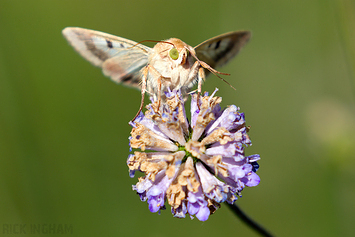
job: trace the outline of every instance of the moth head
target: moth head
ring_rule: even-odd
[[[170,39],[165,42],[171,45],[169,45],[170,48],[168,52],[168,55],[171,60],[175,63],[177,64],[184,65],[186,62],[189,55],[189,52],[186,47],[188,45],[179,39],[173,38]]]

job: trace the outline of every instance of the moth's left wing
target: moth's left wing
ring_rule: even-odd
[[[225,64],[236,55],[243,46],[247,43],[251,36],[251,33],[248,31],[234,31],[236,32],[231,32],[220,35],[207,40],[198,45],[194,48],[198,59],[205,62],[210,66],[214,68],[221,66]]]
[[[111,79],[118,83],[121,83],[138,88],[141,78],[140,71],[148,62],[148,54],[152,49],[148,47],[127,39],[101,32],[77,27],[67,27],[62,32],[65,37],[78,53],[94,65],[102,68],[105,75],[111,77]]]

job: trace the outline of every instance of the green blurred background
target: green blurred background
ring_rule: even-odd
[[[72,236],[258,236],[239,221],[225,205],[206,221],[173,218],[168,208],[161,215],[150,213],[146,203],[141,202],[131,187],[138,180],[129,178],[126,160],[129,153],[128,140],[130,129],[128,121],[132,119],[139,107],[140,91],[117,85],[102,75],[101,70],[92,66],[75,53],[62,36],[60,31],[67,26],[78,26],[102,31],[137,41],[149,39],[160,40],[172,37],[178,37],[193,46],[213,36],[233,30],[247,29],[253,31],[252,39],[235,60],[220,70],[233,74],[226,78],[238,90],[234,90],[214,76],[210,76],[202,89],[210,92],[219,87],[218,95],[223,97],[222,105],[237,104],[246,115],[253,146],[246,149],[247,155],[258,153],[262,156],[258,173],[261,178],[260,186],[243,190],[243,197],[237,201],[240,207],[277,236],[355,236],[355,175],[353,169],[355,162],[355,90],[354,86],[355,38],[355,2],[350,0],[248,1],[210,1],[182,0],[178,1],[110,0],[91,1],[75,0],[0,0],[0,236],[10,236],[4,227],[24,225],[68,225],[73,231]],[[18,236],[31,235],[27,229],[27,234],[11,234]],[[57,232],[50,236],[64,236]]]

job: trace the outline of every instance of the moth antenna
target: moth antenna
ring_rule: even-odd
[[[148,40],[145,40],[141,41],[128,48],[129,49],[133,48],[140,44],[144,42],[157,42],[159,41]]]
[[[152,42],[159,43],[159,42],[163,43],[167,43],[173,45],[175,48],[175,45],[173,43],[165,41],[150,40],[144,40],[142,41],[141,41],[130,47],[127,49],[130,49],[144,42]]]
[[[206,63],[202,61],[199,60],[195,54],[190,51],[186,46],[185,49],[187,49],[194,58],[199,62],[202,67],[208,70],[224,82],[228,85],[235,90],[236,90],[230,83],[218,75],[218,74],[225,75],[229,76],[231,74],[220,72],[216,70]]]
[[[170,49],[165,49],[159,52],[160,54],[164,52],[169,50]]]

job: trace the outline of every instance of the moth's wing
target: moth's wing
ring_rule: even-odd
[[[198,59],[205,62],[210,66],[214,68],[221,66],[225,64],[236,55],[239,51],[249,40],[251,36],[251,32],[247,31],[234,31],[236,32],[231,32],[220,35],[207,40],[198,45],[194,48]]]
[[[104,75],[108,76],[114,81],[130,86],[140,88],[141,78],[141,69],[147,65],[148,60],[148,56],[137,50],[131,50],[129,51],[125,50],[117,53],[117,55],[113,57],[106,60],[102,65]]]
[[[111,79],[118,83],[123,83],[127,85],[139,88],[139,84],[141,79],[140,71],[148,62],[148,54],[152,49],[148,47],[127,39],[115,36],[105,33],[97,31],[75,27],[67,27],[62,32],[65,37],[78,53],[94,65],[102,68],[105,75],[111,77]]]

